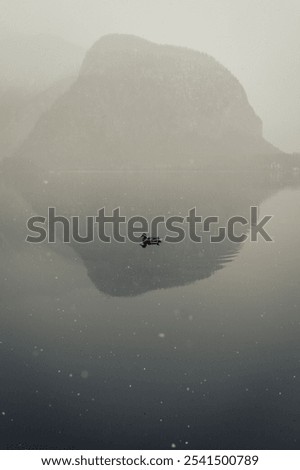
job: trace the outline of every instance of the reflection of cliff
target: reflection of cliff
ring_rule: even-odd
[[[200,216],[216,215],[220,217],[220,225],[225,225],[229,217],[235,215],[249,216],[249,209],[252,204],[258,204],[275,189],[267,187],[266,177],[251,173],[229,174],[218,172],[214,173],[186,172],[128,172],[104,173],[60,173],[48,174],[47,179],[34,177],[24,190],[24,195],[38,214],[46,214],[48,206],[55,206],[57,214],[68,216],[79,215],[82,221],[81,234],[85,235],[85,216],[96,214],[99,208],[104,207],[109,215],[115,207],[120,207],[121,214],[126,216],[141,215],[149,220],[159,215],[187,215],[189,209],[195,207]],[[85,265],[89,278],[100,291],[113,296],[134,296],[153,290],[184,285],[209,277],[233,259],[241,248],[241,245],[227,241],[217,244],[210,244],[207,236],[203,236],[203,243],[194,243],[187,238],[179,244],[170,244],[164,243],[159,247],[149,247],[144,251],[139,245],[130,242],[105,244],[97,239],[93,243],[81,244],[73,242],[71,246],[75,254]],[[159,227],[159,235],[164,237],[166,233]]]
[[[150,220],[159,215],[169,216],[176,215],[186,216],[189,209],[196,207],[197,214],[203,217],[214,215],[220,216],[220,226],[225,226],[228,218],[234,215],[241,215],[249,219],[250,205],[259,205],[264,199],[283,187],[283,182],[274,181],[272,174],[265,172],[202,172],[198,171],[132,172],[53,172],[20,173],[15,175],[7,174],[6,183],[16,186],[27,202],[27,215],[31,206],[36,214],[46,215],[48,206],[55,206],[57,214],[66,216],[79,215],[81,219],[80,235],[85,236],[85,217],[89,215],[94,216],[100,208],[105,207],[108,215],[115,207],[120,207],[121,213],[128,218],[134,215],[140,215]],[[124,244],[117,243],[105,244],[96,238],[93,243],[79,244],[74,242],[69,246],[62,245],[60,241],[55,245],[42,245],[47,251],[58,250],[61,255],[76,268],[76,264],[85,266],[88,276],[100,292],[114,296],[133,296],[154,290],[186,285],[210,276],[234,259],[243,245],[227,241],[217,244],[210,244],[207,236],[203,236],[203,243],[194,243],[187,238],[179,244],[170,244],[164,243],[159,247],[148,247],[144,250],[138,245],[128,241]],[[2,222],[2,239],[5,243],[2,247],[8,258],[15,257],[16,250],[22,252],[26,233],[26,214],[17,216],[18,225],[8,213]],[[34,251],[29,251],[31,258],[24,254],[23,269],[29,262],[31,277],[43,270],[43,263],[47,263],[47,258],[34,258],[33,253],[38,253],[38,245]],[[7,192],[8,201],[2,198],[2,205],[9,212],[13,200],[16,207],[10,210],[15,214],[22,212],[18,207],[18,200],[10,198]],[[167,234],[159,226],[158,234],[163,237]],[[59,264],[52,267],[55,272],[60,269]],[[73,274],[67,284],[72,285]],[[47,282],[52,285],[53,279]]]
[[[163,289],[186,285],[211,276],[216,271],[233,258],[234,250],[238,251],[238,246],[230,248],[229,243],[214,247],[207,244],[200,247],[190,242],[184,242],[176,246],[162,245],[160,249],[149,249],[146,253],[137,246],[128,246],[113,244],[107,247],[100,247],[95,245],[85,248],[81,247],[75,248],[82,258],[87,269],[88,275],[94,284],[100,291],[113,296],[135,296],[152,290]]]
[[[274,152],[274,148],[263,139],[261,122],[249,104],[244,90],[236,78],[225,68],[208,55],[182,48],[158,45],[139,38],[122,35],[112,35],[101,38],[89,51],[84,61],[77,81],[40,120],[36,128],[19,152],[21,157],[53,169],[62,168],[145,168],[179,166],[197,166],[213,155],[225,156],[231,154],[264,154]]]
[[[138,244],[129,242],[122,244],[114,242],[110,244],[105,244],[96,240],[93,244],[82,245],[74,243],[72,247],[79,254],[87,269],[88,275],[99,290],[107,294],[115,296],[132,296],[153,290],[185,285],[210,276],[227,262],[233,258],[239,247],[226,241],[218,245],[211,245],[206,238],[202,244],[192,243],[187,237],[183,242],[176,244],[163,243],[160,247],[152,246],[143,251]],[[150,179],[148,174],[139,173],[125,176],[115,175],[105,176],[109,180],[105,182],[103,177],[98,177],[87,178],[83,197],[77,197],[81,202],[81,214],[95,213],[97,205],[105,204],[107,212],[119,205],[122,214],[127,216],[142,215],[149,220],[159,215],[181,214],[185,217],[189,208],[196,206],[199,213],[206,214],[214,210],[223,218],[227,209],[216,194],[212,199],[214,183],[218,186],[218,182],[214,177],[210,178],[199,188],[195,174],[181,175],[169,173],[162,175],[152,174]],[[165,237],[165,231],[161,226],[158,230],[160,236]],[[228,197],[227,202],[229,208],[233,202]],[[223,188],[219,187],[220,195],[223,194]],[[114,188],[118,187],[118,195]]]

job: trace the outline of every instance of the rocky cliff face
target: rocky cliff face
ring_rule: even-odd
[[[100,39],[87,54],[77,81],[70,89],[40,121],[19,153],[22,157],[55,168],[137,168],[184,166],[197,166],[211,156],[225,157],[234,154],[261,154],[274,152],[274,148],[263,139],[261,122],[250,105],[243,87],[229,71],[208,55],[183,48],[160,45],[135,37],[123,35],[109,35]]]

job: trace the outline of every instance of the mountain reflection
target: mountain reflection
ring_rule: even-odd
[[[110,214],[114,208],[120,207],[121,214],[128,218],[134,215],[144,216],[148,221],[159,215],[167,216],[174,215],[187,216],[189,209],[195,207],[198,215],[204,217],[217,215],[220,220],[219,226],[225,226],[228,219],[233,216],[238,215],[249,219],[250,206],[259,205],[262,201],[289,182],[276,179],[267,172],[185,171],[140,172],[129,171],[125,172],[49,172],[22,176],[22,180],[17,183],[26,201],[30,203],[36,214],[47,215],[47,207],[56,207],[56,213],[67,217],[78,215],[82,221],[81,236],[85,233],[85,216],[96,216],[98,209],[105,207],[106,214]],[[189,284],[211,276],[230,262],[237,256],[243,245],[231,242],[227,239],[220,243],[212,244],[207,233],[200,243],[192,242],[188,236],[180,243],[162,243],[161,247],[151,246],[144,250],[136,243],[129,242],[123,243],[103,243],[97,237],[93,243],[71,243],[72,250],[83,263],[90,279],[100,292],[112,296],[134,296],[158,289],[165,289]],[[160,226],[157,234],[163,238],[166,234]],[[63,251],[67,246],[60,246]]]

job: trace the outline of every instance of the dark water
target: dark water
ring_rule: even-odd
[[[277,174],[173,172],[157,173],[82,173],[43,174],[29,184],[26,179],[16,187],[1,178],[1,321],[0,344],[1,361],[0,418],[1,448],[151,449],[168,448],[204,449],[299,448],[300,362],[299,218],[300,214],[298,183]],[[232,244],[227,241],[214,247],[206,240],[200,245],[186,240],[178,245],[141,248],[133,243],[104,245],[97,241],[87,246],[56,244],[29,245],[25,242],[27,217],[34,213],[44,214],[49,204],[65,215],[94,215],[104,205],[108,211],[119,205],[125,215],[187,214],[187,209],[195,207],[201,215],[219,215],[222,221],[233,215],[248,216],[250,205],[260,205],[260,215],[275,215],[267,228],[275,242]]]

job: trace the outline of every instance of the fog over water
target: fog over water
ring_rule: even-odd
[[[147,1],[20,1],[1,2],[0,119],[0,357],[0,449],[299,449],[299,377],[300,171],[297,95],[299,77],[297,15],[299,10],[297,2],[261,1],[164,1],[154,5]],[[104,207],[108,215],[118,206],[125,217],[187,216],[192,207],[201,217],[218,216],[219,220],[210,234],[204,232],[201,244],[187,237],[179,243],[165,243],[167,231],[159,225],[160,246],[141,247],[139,243],[102,243],[97,237],[90,243],[63,242],[62,232],[58,229],[56,243],[27,243],[29,217],[47,216],[49,207],[55,207],[57,215],[80,217],[80,234],[85,235],[85,219]],[[210,237],[234,215],[249,219],[251,206],[258,206],[259,217],[272,216],[266,227],[273,242],[250,242],[251,223],[236,230],[247,233],[247,241],[211,243]]]

